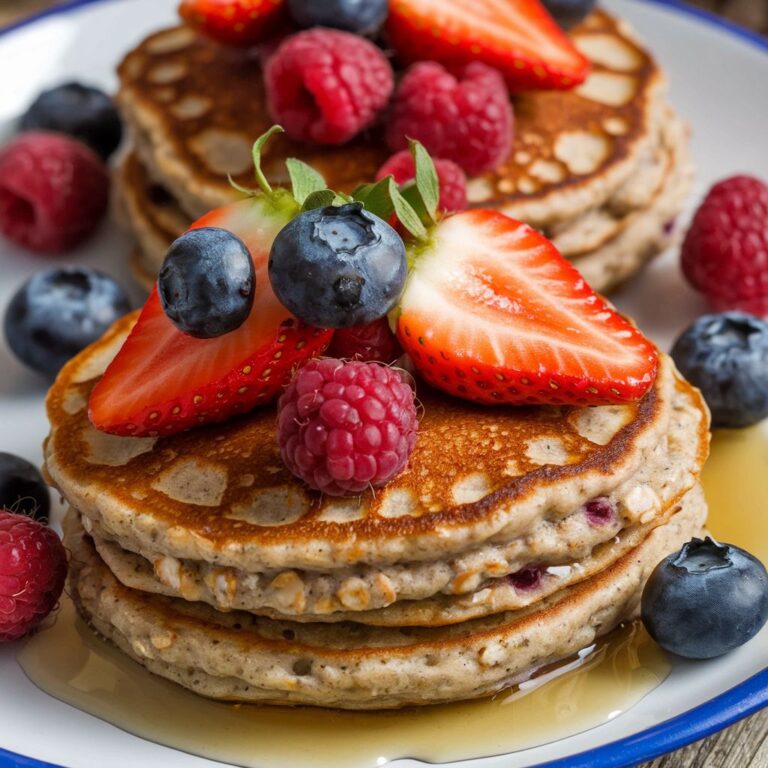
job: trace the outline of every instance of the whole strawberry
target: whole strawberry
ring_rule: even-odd
[[[684,242],[682,250],[682,269],[689,282],[706,296],[714,308],[719,311],[738,309],[757,315],[768,316],[768,186],[758,179],[747,176],[738,176],[720,182],[712,188],[696,214]]]
[[[42,621],[55,607],[63,590],[67,569],[67,559],[65,550],[59,538],[53,530],[28,517],[0,509],[0,642],[13,641],[25,635]]]

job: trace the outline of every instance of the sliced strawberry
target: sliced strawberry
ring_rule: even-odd
[[[296,319],[279,303],[272,291],[267,270],[269,251],[274,238],[291,217],[288,212],[278,210],[263,198],[254,198],[217,209],[195,223],[192,228],[214,226],[231,230],[246,243],[254,260],[256,276],[254,307],[248,320],[235,331],[213,339],[198,339],[185,335],[174,326],[163,311],[155,287],[128,339],[93,391],[90,400],[90,419],[98,429],[118,435],[139,436],[175,433],[201,423],[220,421],[274,399],[289,379],[297,363],[322,352],[330,341],[333,332],[309,327]]]
[[[576,48],[538,0],[395,0],[391,0],[387,29],[390,42],[401,60],[409,63],[419,60],[433,60],[448,65],[479,61],[501,70],[512,92],[543,89],[569,89],[584,81],[590,70],[590,63]]]
[[[637,401],[649,390],[656,376],[659,355],[652,343],[590,288],[574,267],[558,253],[552,244],[532,228],[495,211],[475,210],[456,214],[438,223],[429,246],[419,245],[412,255],[415,263],[401,302],[396,334],[421,375],[434,386],[465,399],[483,403],[596,405]]]
[[[222,43],[238,45],[253,45],[264,41],[280,30],[287,17],[285,0],[182,0],[178,10],[183,20],[206,35]]]

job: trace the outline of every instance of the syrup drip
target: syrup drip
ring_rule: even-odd
[[[669,661],[639,624],[627,624],[576,657],[541,672],[535,679],[495,697],[474,702],[379,713],[353,713],[304,708],[294,709],[227,704],[206,700],[151,674],[97,637],[80,621],[67,598],[53,626],[33,637],[19,653],[19,663],[33,682],[48,694],[146,739],[204,757],[251,768],[374,768],[397,758],[412,757],[435,763],[499,754],[537,746],[596,727],[626,711],[662,682],[672,668]],[[768,425],[760,429],[720,432],[715,436],[712,456],[702,479],[710,505],[710,530],[719,540],[744,547],[768,564]]]

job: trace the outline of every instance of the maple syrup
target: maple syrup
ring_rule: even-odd
[[[355,713],[303,708],[294,709],[226,704],[203,699],[150,673],[98,638],[77,618],[73,607],[67,598],[53,626],[33,637],[19,653],[19,661],[29,678],[48,694],[146,739],[204,757],[251,768],[375,768],[397,758],[411,757],[437,763],[511,752],[563,738],[602,724],[626,711],[662,682],[672,668],[666,657],[638,623],[625,625],[576,657],[544,671],[529,682],[494,697],[480,701],[379,713]],[[710,529],[717,539],[742,546],[768,563],[768,428],[716,433],[712,455],[702,478],[710,505]]]

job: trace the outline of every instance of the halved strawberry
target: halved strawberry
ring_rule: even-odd
[[[397,337],[424,379],[448,393],[481,403],[598,405],[639,400],[651,386],[657,373],[658,353],[652,343],[590,288],[574,267],[560,255],[552,244],[535,230],[496,211],[472,210],[447,217],[435,227],[430,243],[416,245],[412,254],[414,265],[401,301],[397,327]]]
[[[178,11],[183,20],[206,35],[222,43],[238,45],[253,45],[263,42],[278,31],[287,18],[286,7],[286,0],[182,0]]]
[[[296,319],[279,303],[271,288],[267,268],[269,251],[274,238],[295,212],[289,205],[283,210],[267,197],[255,197],[213,211],[195,223],[193,227],[220,227],[231,231],[243,240],[251,252],[256,274],[254,307],[248,319],[238,330],[212,339],[198,339],[184,334],[173,325],[163,310],[155,287],[128,339],[92,392],[90,400],[90,419],[101,431],[128,436],[167,435],[204,423],[219,421],[270,401],[279,393],[299,362],[321,353],[330,341],[333,332],[309,327]]]
[[[448,65],[479,61],[496,68],[504,75],[511,91],[550,89],[569,89],[584,81],[590,70],[590,63],[576,48],[538,0],[405,0],[391,0],[387,30],[391,44],[400,59],[408,63],[420,60],[433,60]]]

